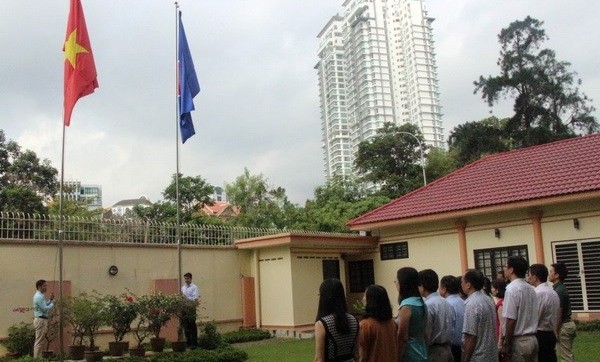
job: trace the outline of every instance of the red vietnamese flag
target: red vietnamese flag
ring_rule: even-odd
[[[66,36],[63,50],[65,55],[64,74],[64,125],[69,127],[72,111],[78,99],[94,92],[94,88],[98,88],[97,75],[90,42],[87,30],[84,16],[80,0],[71,0]]]

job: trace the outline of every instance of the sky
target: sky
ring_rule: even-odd
[[[251,174],[262,174],[272,187],[284,187],[291,201],[302,205],[313,196],[314,187],[325,184],[323,164],[316,69],[318,41],[317,35],[331,17],[342,10],[343,0],[179,0],[186,33],[202,91],[195,99],[196,111],[191,112],[197,134],[180,147],[180,172],[187,176],[200,176],[215,187],[231,183],[248,168]],[[175,37],[176,15],[173,0],[82,0],[100,85],[95,93],[79,100],[65,134],[64,178],[102,186],[104,208],[119,201],[146,195],[153,202],[160,200],[176,169]],[[445,134],[460,124],[485,118],[492,112],[499,117],[510,116],[510,99],[491,109],[474,92],[473,82],[481,75],[496,75],[499,50],[497,35],[502,28],[529,15],[543,21],[549,40],[544,44],[555,51],[558,59],[568,61],[583,81],[580,89],[598,103],[600,99],[600,33],[595,14],[600,13],[600,2],[592,0],[550,1],[546,0],[430,0],[425,2],[429,16],[435,18],[433,29]],[[69,0],[0,0],[0,126],[8,138],[50,160],[59,171],[61,166],[64,43],[69,4]]]

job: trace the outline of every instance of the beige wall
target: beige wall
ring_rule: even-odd
[[[289,326],[293,325],[294,321],[291,266],[289,246],[280,246],[267,249],[260,249],[259,253],[260,293],[260,305],[261,325],[272,326]]]
[[[292,253],[292,272],[294,324],[296,326],[310,325],[314,324],[318,308],[319,295],[318,295],[320,286],[323,281],[323,270],[322,263],[324,259],[338,259],[340,266],[340,277],[345,285],[345,272],[344,263],[339,254],[326,254]]]
[[[419,270],[426,268],[433,268],[440,277],[446,274],[459,275],[461,271],[456,224],[458,218],[440,221],[388,227],[376,230],[376,234],[380,235],[381,244],[405,241],[409,243],[409,258],[393,260],[381,261],[377,252],[370,256],[364,255],[352,259],[374,259],[375,283],[383,285],[387,289],[393,304],[397,293],[393,284],[397,269],[404,266],[411,266]],[[467,261],[468,267],[475,267],[474,250],[520,245],[527,245],[531,263],[537,262],[532,223],[532,209],[522,209],[473,216],[460,219],[466,222]],[[600,200],[591,200],[586,202],[551,205],[538,210],[542,211],[542,230],[544,263],[548,265],[553,262],[552,242],[591,239],[598,239],[600,235]],[[579,218],[580,230],[573,228],[573,218]],[[495,237],[494,232],[496,228],[500,229],[500,238]],[[354,300],[360,296],[353,296]]]
[[[449,274],[456,275],[460,274],[460,265],[458,245],[458,239],[454,229],[448,230],[438,230],[434,232],[428,231],[420,235],[413,232],[409,237],[403,238],[398,236],[388,237],[382,236],[382,244],[408,241],[409,259],[380,260],[380,253],[375,253],[371,255],[374,262],[375,283],[385,287],[393,306],[397,306],[397,291],[394,284],[397,270],[403,267],[409,266],[419,270],[430,268],[436,271],[440,278],[444,275]],[[362,298],[362,295],[354,296],[355,299]]]
[[[63,251],[64,259],[64,280],[71,281],[73,295],[94,290],[104,294],[122,294],[126,288],[136,294],[150,293],[151,279],[178,279],[177,252],[176,246],[136,245],[119,246],[103,243],[65,244]],[[35,291],[35,281],[39,279],[59,280],[59,268],[57,247],[51,243],[39,242],[32,243],[22,242],[17,243],[0,241],[0,253],[2,257],[0,287],[5,292],[0,294],[0,336],[6,336],[8,327],[22,321],[31,323],[33,314],[31,310],[32,298]],[[198,314],[206,319],[220,321],[239,321],[242,317],[241,306],[240,275],[249,272],[249,260],[248,253],[229,248],[185,247],[182,250],[182,269],[184,273],[190,271],[194,276],[194,281],[200,289],[203,309]],[[111,265],[116,265],[119,269],[117,276],[109,276],[108,269]]]

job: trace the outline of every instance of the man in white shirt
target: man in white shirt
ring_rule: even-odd
[[[188,272],[189,273],[184,274],[184,284],[181,289],[182,294],[191,302],[189,308],[185,309],[181,323],[182,323],[188,348],[193,349],[197,348],[198,340],[196,318],[196,310],[200,296],[199,288],[192,282],[192,274]]]
[[[534,288],[525,281],[525,275],[528,269],[528,263],[523,257],[514,255],[508,258],[504,270],[506,279],[510,281],[506,289],[505,297],[503,302],[502,323],[502,331],[503,339],[501,346],[500,353],[509,356],[511,362],[538,362],[538,344],[535,335],[537,328],[539,317],[539,311],[536,294]]]
[[[542,264],[532,264],[529,269],[529,283],[535,287],[540,315],[536,335],[539,347],[538,356],[539,361],[557,362],[557,357],[555,349],[556,345],[556,340],[555,331],[557,327],[560,308],[560,300],[558,295],[547,283],[548,276],[549,272],[546,266]]]

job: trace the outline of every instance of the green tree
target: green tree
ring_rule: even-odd
[[[295,212],[295,207],[288,199],[284,188],[280,187],[270,187],[267,180],[262,174],[252,175],[248,169],[244,168],[243,174],[237,177],[234,182],[230,184],[226,183],[225,188],[226,193],[231,204],[240,208],[240,214],[235,218],[231,220],[231,224],[250,227],[277,228],[285,228],[289,226],[290,218]]]
[[[304,208],[300,209],[292,225],[293,229],[333,232],[346,232],[350,230],[345,226],[348,221],[389,201],[389,197],[378,195],[368,195],[364,189],[355,181],[349,179],[345,179],[340,176],[336,176],[328,180],[325,185],[316,187],[314,191],[314,200],[307,200]]]
[[[456,160],[451,153],[441,148],[433,147],[429,150],[427,157],[426,172],[428,182],[433,181],[457,169],[457,164]]]
[[[15,141],[7,141],[4,131],[0,129],[0,211],[7,211],[45,214],[46,210],[43,202],[50,201],[56,193],[58,185],[57,178],[58,171],[52,166],[49,160],[40,160],[32,150],[23,150]]]
[[[541,47],[548,38],[542,26],[543,22],[528,16],[523,20],[512,22],[507,28],[502,29],[498,37],[501,48],[498,63],[500,67],[500,74],[496,76],[480,77],[475,83],[475,93],[481,92],[482,98],[492,107],[502,96],[514,97],[514,114],[507,123],[507,130],[515,143],[516,148],[545,143],[560,139],[572,137],[578,132],[591,133],[599,130],[599,124],[592,114],[595,110],[589,98],[578,89],[581,83],[576,72],[569,70],[570,63],[557,60],[554,50]]]
[[[487,155],[507,151],[513,148],[511,140],[506,131],[506,127],[508,119],[501,120],[493,116],[482,120],[474,122],[469,122],[456,126],[450,133],[448,141],[450,152],[456,159],[457,167],[462,167]]]
[[[67,200],[63,200],[62,211],[62,215],[67,216],[74,216],[88,218],[97,217],[102,215],[102,209],[98,208],[93,210],[88,210],[87,203],[84,201]],[[60,215],[60,204],[57,196],[52,201],[48,203],[47,210],[50,215]]]
[[[408,123],[398,126],[392,123],[385,123],[374,138],[360,143],[354,164],[360,176],[360,180],[380,186],[382,194],[390,198],[395,198],[411,191],[423,185],[422,170],[420,155],[423,138],[419,128],[415,125]],[[416,137],[413,137],[404,133],[410,133]]]
[[[179,199],[183,212],[193,213],[202,209],[205,204],[213,205],[212,194],[214,191],[214,187],[206,182],[201,176],[192,177],[179,174]],[[171,182],[162,193],[165,200],[176,203],[177,199],[176,184],[177,181],[175,173]]]
[[[200,211],[205,205],[213,205],[212,194],[215,188],[206,182],[201,176],[192,177],[179,174],[180,211],[180,215],[179,219],[180,223],[209,224],[224,224],[221,220],[217,218],[205,215]],[[165,199],[148,206],[137,205],[133,210],[134,215],[141,218],[161,222],[166,222],[177,223],[177,208],[176,179],[174,174],[170,183],[164,190],[162,194]]]

